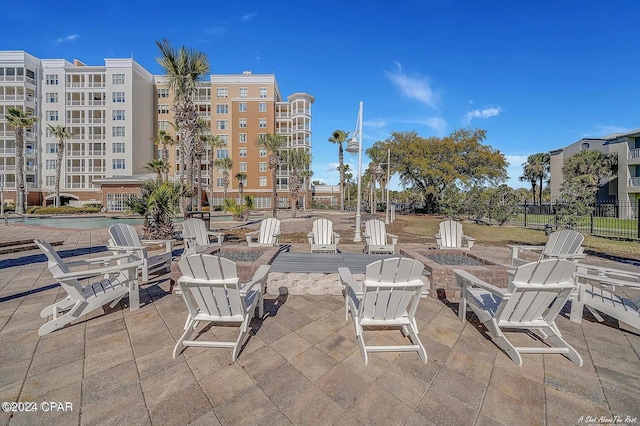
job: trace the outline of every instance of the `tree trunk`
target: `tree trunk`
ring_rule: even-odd
[[[539,205],[542,206],[542,202],[543,186],[543,177],[541,174],[540,179],[539,193],[538,202],[539,200]]]
[[[339,184],[340,192],[340,212],[344,212],[344,168],[343,159],[344,161],[343,145],[341,141],[339,144],[339,154],[340,180]]]
[[[201,156],[200,154],[197,159],[197,171],[198,179],[197,177],[198,185],[197,183],[198,191],[198,211],[202,211],[202,185],[201,180],[202,176],[201,165],[202,161]]]
[[[276,181],[276,177],[277,169],[276,168],[272,168],[272,216],[273,218],[277,218],[277,196]]]
[[[60,140],[58,143],[58,148],[56,162],[55,190],[55,207],[61,207],[60,188],[60,181],[62,164],[64,152],[65,147],[64,140]]]
[[[162,159],[165,163],[165,165],[168,165],[169,158],[168,147],[167,149],[167,144],[163,144],[162,155]],[[168,168],[164,168],[166,169],[163,172],[163,179],[164,181],[168,181]]]
[[[17,126],[15,130],[16,152],[16,213],[21,214],[25,213],[24,205],[25,199],[24,163],[24,138],[23,128]]]

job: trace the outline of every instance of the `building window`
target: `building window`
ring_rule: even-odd
[[[239,165],[239,172],[247,172],[247,163],[245,162],[240,162]]]
[[[224,148],[226,149],[217,149],[216,154],[216,158],[227,158],[229,157],[228,153],[228,149]]]
[[[50,121],[58,121],[58,111],[47,111],[46,114],[47,120]]]
[[[168,114],[169,112],[169,105],[158,105],[158,114]]]
[[[255,197],[255,204],[256,208],[270,208],[271,206],[271,197]]]
[[[265,162],[260,162],[259,165],[259,172],[266,172],[267,170],[267,163]]]
[[[58,76],[57,74],[55,75],[46,75],[45,81],[46,83],[46,85],[58,85]]]
[[[46,186],[51,186],[55,185],[55,176],[46,176]]]
[[[158,121],[158,130],[165,130],[165,131],[169,129],[169,122],[167,121]]]
[[[259,119],[259,128],[266,128],[267,126],[267,119]]]
[[[259,149],[259,157],[267,157],[267,152],[266,148],[262,147],[260,148]]]
[[[125,159],[112,159],[112,169],[115,170],[124,170],[125,168]]]
[[[125,127],[123,126],[113,126],[112,129],[112,136],[115,137],[124,137],[125,135]]]
[[[112,146],[112,153],[125,153],[125,143],[123,142],[114,142]]]
[[[262,187],[266,187],[267,185],[267,178],[265,177],[260,177],[259,180],[259,186]]]
[[[239,120],[239,128],[246,128],[247,126],[247,120],[246,118],[242,118],[240,119]]]
[[[247,98],[248,94],[248,89],[246,88],[240,88],[240,98]]]
[[[228,128],[228,120],[217,120],[217,130],[227,130]]]
[[[167,88],[159,88],[158,91],[158,98],[168,98],[169,96],[169,89]]]
[[[267,98],[267,88],[260,88],[259,91],[259,97],[262,98]]]
[[[247,148],[240,148],[239,151],[239,157],[247,157]]]
[[[135,197],[138,195],[133,193],[128,194],[124,193],[109,193],[105,195],[107,203],[106,208],[107,211],[126,211],[128,208],[127,202],[129,198]]]
[[[48,170],[55,170],[56,168],[56,166],[57,160],[46,160],[45,165],[45,169]]]
[[[112,113],[112,119],[115,121],[121,121],[125,120],[125,111],[123,110],[113,110]]]
[[[226,88],[217,88],[216,92],[218,98],[227,98],[228,96],[228,89]]]
[[[46,102],[49,103],[57,103],[58,101],[58,93],[47,93],[46,96]]]
[[[112,97],[112,101],[115,103],[121,103],[125,102],[125,93],[123,92],[113,92]]]
[[[224,178],[222,177],[218,177],[217,180],[217,187],[224,187]]]
[[[45,148],[45,152],[48,154],[53,154],[57,153],[57,143],[46,143]]]
[[[216,136],[221,142],[223,142],[228,145],[229,135],[227,134],[220,134]]]
[[[246,143],[247,141],[247,134],[245,133],[241,133],[237,135],[239,136],[239,142],[242,143]]]
[[[267,112],[267,103],[265,102],[259,102],[258,107],[259,105],[259,112]]]
[[[227,114],[228,112],[228,104],[217,104],[216,107],[216,113],[219,114]]]
[[[239,102],[238,104],[239,112],[246,112],[247,110],[247,103],[245,102]]]
[[[123,74],[113,74],[112,77],[112,83],[120,85],[125,83],[125,75]]]

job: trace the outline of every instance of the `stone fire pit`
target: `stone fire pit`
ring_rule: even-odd
[[[456,282],[453,269],[462,269],[491,284],[501,287],[506,287],[507,281],[507,266],[494,263],[466,251],[450,250],[434,250],[426,248],[425,249],[411,250],[400,249],[400,254],[404,256],[418,260],[424,264],[426,270],[430,272],[431,285],[430,292],[431,297],[445,297],[451,301],[459,300],[462,292]]]

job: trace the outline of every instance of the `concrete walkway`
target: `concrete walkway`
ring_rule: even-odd
[[[365,368],[351,323],[344,320],[344,302],[341,296],[272,296],[266,300],[266,317],[253,321],[253,331],[237,362],[232,364],[229,350],[188,348],[175,361],[170,354],[185,322],[187,309],[180,296],[169,293],[168,276],[156,277],[141,287],[141,310],[131,313],[122,301],[115,309],[98,310],[73,325],[40,338],[36,330],[45,322],[38,315],[42,308],[65,296],[53,279],[39,250],[0,255],[0,401],[35,402],[36,412],[0,412],[0,423],[13,425],[96,424],[273,424],[558,425],[600,423],[637,424],[640,420],[640,331],[621,331],[616,321],[600,324],[587,314],[581,326],[561,317],[558,324],[564,336],[581,354],[586,364],[580,369],[561,355],[524,355],[524,364],[520,368],[492,343],[477,321],[462,323],[457,318],[457,303],[445,299],[423,298],[417,313],[419,329],[429,358],[425,366],[415,353],[372,354]],[[64,243],[55,248],[71,258],[100,255],[107,238],[106,230],[71,231],[13,226],[0,228],[0,242],[37,238]],[[472,251],[505,263],[509,255],[505,248],[479,246]],[[366,339],[388,344],[402,337],[396,330],[367,333]],[[49,401],[71,403],[72,410],[51,412]],[[344,252],[358,252],[362,245],[340,244]],[[219,337],[228,331],[217,326],[211,331]],[[528,336],[514,333],[514,341],[529,340]],[[308,248],[293,244],[294,252]]]

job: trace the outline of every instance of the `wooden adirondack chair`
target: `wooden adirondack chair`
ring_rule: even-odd
[[[133,226],[126,224],[118,223],[110,226],[108,231],[111,237],[108,248],[116,253],[133,251],[138,258],[142,259],[142,265],[140,268],[143,283],[149,280],[149,274],[160,271],[169,271],[171,266],[173,245],[173,240],[141,240],[138,235],[136,230]],[[149,255],[147,245],[164,244],[165,248],[164,252],[154,255]]]
[[[42,336],[58,329],[108,303],[113,308],[125,295],[129,294],[130,310],[135,310],[139,308],[139,294],[137,278],[137,269],[143,262],[139,259],[135,258],[132,252],[124,254],[65,263],[48,242],[36,239],[34,241],[47,257],[49,270],[69,296],[43,309],[40,314],[40,318],[54,317],[39,328],[38,334]],[[103,265],[102,267],[88,270],[71,271],[70,267],[96,265]],[[85,286],[81,285],[81,280],[87,279],[99,277],[96,281]]]
[[[395,246],[398,240],[398,236],[386,232],[385,222],[377,219],[372,219],[365,222],[365,233],[364,231],[365,243],[364,252],[368,254],[395,254]]]
[[[362,288],[357,284],[348,268],[337,268],[343,283],[346,287],[345,314],[347,320],[350,311],[365,365],[368,365],[368,352],[386,352],[417,351],[422,360],[426,363],[427,359],[426,351],[418,336],[419,332],[415,319],[415,315],[424,285],[422,274],[424,267],[421,263],[412,259],[395,257],[375,261],[366,267],[364,284]],[[366,344],[363,333],[365,327],[379,328],[384,327],[399,327],[405,336],[409,338],[412,344],[387,346]]]
[[[640,330],[640,272],[634,272],[579,263],[577,267],[577,271],[575,275],[577,286],[577,292],[572,294],[571,321],[581,324],[584,306],[588,309],[599,322],[605,321],[599,311],[621,322]],[[620,291],[621,289],[634,290],[637,297],[633,298],[628,297]],[[593,286],[596,282],[599,286]]]
[[[518,365],[522,365],[522,353],[559,353],[564,355],[577,365],[581,367],[583,362],[579,353],[564,340],[555,322],[556,318],[575,288],[573,277],[577,266],[571,261],[552,259],[526,264],[517,268],[512,280],[506,289],[496,287],[483,281],[463,270],[454,269],[458,285],[463,289],[459,307],[459,319],[466,322],[466,309],[467,303],[486,327],[494,342]],[[537,330],[544,341],[554,344],[552,346],[515,347],[507,338],[502,329]]]
[[[232,357],[233,362],[237,359],[244,338],[247,333],[251,319],[258,307],[259,317],[263,316],[263,292],[270,265],[261,265],[256,272],[252,280],[244,286],[240,286],[236,264],[231,260],[215,256],[203,254],[193,254],[180,260],[179,265],[183,275],[178,281],[182,295],[189,311],[185,327],[185,331],[176,344],[173,353],[173,359],[187,346],[211,347],[216,348],[233,348]],[[200,321],[230,324],[237,324],[240,329],[238,337],[235,341],[215,341],[187,340],[195,330]]]
[[[540,251],[538,260],[554,258],[578,261],[584,258],[582,243],[585,237],[579,232],[572,230],[563,230],[554,232],[550,235],[547,243],[543,246],[509,245],[511,249],[511,261],[514,266],[520,266],[533,260],[526,260],[520,257],[527,254],[519,251]]]
[[[281,221],[276,218],[268,218],[261,221],[260,230],[250,232],[245,235],[247,243],[250,247],[257,246],[278,246],[278,239],[281,233],[280,228]],[[257,237],[257,241],[253,241],[253,237]]]
[[[308,240],[311,247],[311,253],[337,253],[337,244],[339,243],[340,235],[333,231],[333,225],[331,221],[325,218],[321,218],[314,221],[312,227],[312,231],[307,234]]]
[[[475,239],[468,236],[464,235],[461,223],[451,220],[447,220],[439,223],[439,233],[435,235],[436,241],[439,249],[448,249],[467,250],[471,249],[475,241]],[[467,243],[463,247],[463,239]]]
[[[182,235],[185,246],[183,257],[209,249],[217,246],[221,246],[225,234],[220,232],[210,231],[206,230],[206,223],[201,219],[195,218],[191,218],[186,220],[182,223],[183,229]],[[217,241],[211,241],[212,236]]]

